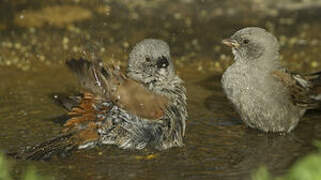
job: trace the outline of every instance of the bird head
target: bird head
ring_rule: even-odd
[[[150,82],[158,83],[162,83],[162,81],[167,81],[175,77],[175,71],[173,63],[171,60],[169,46],[164,41],[155,39],[146,39],[136,44],[130,53],[129,56],[128,69],[127,67],[128,76],[138,81],[146,83],[152,83]]]
[[[232,51],[235,57],[235,60],[239,60],[239,59],[247,61],[259,60],[260,59],[264,60],[268,59],[272,60],[279,56],[279,45],[277,39],[272,34],[261,28],[255,27],[249,27],[240,30],[235,33],[228,39],[223,40],[222,43],[232,48]]]

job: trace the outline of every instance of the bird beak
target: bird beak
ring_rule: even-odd
[[[232,48],[236,48],[240,47],[240,45],[236,40],[230,39],[225,39],[221,41],[223,42],[222,43]]]

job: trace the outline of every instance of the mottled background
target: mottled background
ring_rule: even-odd
[[[173,149],[162,152],[151,150],[139,151],[126,151],[106,146],[86,151],[79,151],[69,158],[52,160],[48,162],[35,162],[15,161],[13,176],[18,177],[29,163],[36,166],[40,173],[53,176],[57,179],[248,179],[251,173],[264,163],[274,175],[283,174],[297,159],[314,150],[312,140],[321,138],[320,112],[309,112],[294,132],[286,136],[268,135],[244,127],[238,116],[231,107],[221,90],[220,75],[232,61],[230,49],[223,47],[219,41],[229,36],[239,29],[249,26],[259,26],[265,28],[277,36],[281,45],[282,63],[292,71],[301,72],[317,71],[321,69],[320,53],[321,47],[321,0],[315,0],[199,0],[65,0],[0,0],[0,148],[5,151],[36,143],[54,136],[62,128],[51,119],[64,113],[62,109],[55,106],[49,95],[56,92],[74,93],[79,90],[77,82],[64,66],[64,61],[73,57],[99,58],[105,62],[126,65],[129,52],[135,43],[145,38],[158,38],[167,41],[171,47],[171,52],[179,74],[185,80],[188,91],[190,117],[188,121],[184,148]]]

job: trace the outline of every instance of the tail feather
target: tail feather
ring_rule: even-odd
[[[71,153],[71,152],[76,146],[75,144],[71,142],[72,133],[67,133],[69,134],[64,134],[53,138],[38,145],[34,146],[30,148],[26,148],[20,151],[16,152],[11,152],[6,155],[13,157],[17,159],[30,160],[49,160],[52,156],[56,155],[65,157],[66,156]]]
[[[317,72],[306,75],[306,77],[308,77],[312,85],[312,91],[311,89],[312,97],[313,99],[317,101],[318,101],[319,107],[321,107],[321,71],[320,71],[318,72]]]
[[[314,86],[320,88],[321,86],[321,71],[314,73],[313,74],[312,82]]]
[[[309,74],[308,73],[308,77],[312,80],[310,81],[314,84],[313,85],[317,86],[321,86],[321,71],[317,72]]]

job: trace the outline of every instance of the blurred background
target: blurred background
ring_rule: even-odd
[[[73,93],[80,91],[75,77],[63,66],[67,59],[83,57],[91,59],[101,59],[105,62],[126,66],[128,54],[135,43],[145,38],[156,38],[164,40],[169,43],[177,71],[185,81],[188,92],[190,117],[188,121],[184,148],[173,149],[163,152],[148,150],[139,152],[120,150],[114,147],[101,147],[87,151],[77,152],[69,158],[52,160],[48,162],[33,162],[15,161],[13,176],[18,178],[29,164],[35,166],[40,173],[53,176],[57,179],[248,179],[253,171],[264,164],[273,175],[282,175],[299,158],[315,150],[312,141],[321,137],[320,113],[312,112],[306,116],[294,132],[287,136],[269,135],[245,128],[222,92],[220,84],[220,76],[231,63],[233,57],[230,49],[221,45],[221,40],[230,36],[236,31],[244,27],[257,26],[264,28],[276,35],[281,45],[281,61],[289,70],[297,72],[312,72],[321,70],[320,52],[321,48],[321,0],[179,0],[65,0],[0,0],[0,149],[4,152],[24,146],[38,143],[59,133],[62,128],[51,120],[65,112],[61,108],[55,106],[49,95],[56,92]]]

